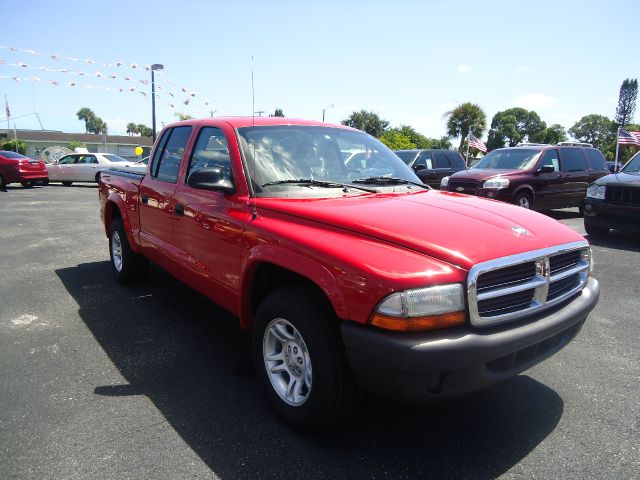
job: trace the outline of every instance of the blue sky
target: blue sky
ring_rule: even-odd
[[[20,50],[0,49],[0,94],[7,96],[13,115],[17,128],[39,128],[36,111],[45,128],[82,133],[85,124],[74,115],[81,107],[89,107],[109,125],[109,133],[124,133],[128,122],[151,124],[150,86],[139,81],[151,79],[143,65],[161,63],[166,67],[158,80],[157,123],[176,121],[175,111],[201,116],[252,114],[251,74],[253,57],[256,111],[272,112],[281,107],[286,116],[320,120],[325,107],[327,122],[339,123],[357,109],[373,110],[396,127],[404,123],[433,138],[445,134],[443,113],[466,101],[480,104],[490,121],[495,112],[517,106],[537,111],[544,121],[569,127],[584,115],[595,113],[613,117],[622,80],[639,77],[640,64],[622,53],[633,41],[626,17],[634,18],[638,4],[630,0],[517,2],[513,1],[456,2],[380,1],[207,1],[74,1],[6,0],[3,6],[3,26],[0,45]],[[122,60],[122,66],[103,66]],[[46,54],[60,55],[56,61]],[[50,69],[69,69],[62,73]]]

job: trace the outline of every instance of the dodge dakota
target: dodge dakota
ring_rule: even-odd
[[[272,408],[286,421],[298,427],[315,430],[330,429],[344,422],[356,406],[363,390],[409,403],[443,399],[477,390],[520,373],[562,349],[576,336],[599,297],[599,284],[592,276],[591,249],[583,237],[555,220],[535,212],[493,200],[428,188],[399,158],[373,137],[349,127],[285,118],[228,118],[182,121],[165,127],[155,144],[146,174],[104,171],[99,181],[99,196],[114,276],[120,284],[142,280],[149,260],[238,317],[241,327],[251,332],[255,364]],[[360,162],[345,164],[345,158],[355,152],[362,153]]]

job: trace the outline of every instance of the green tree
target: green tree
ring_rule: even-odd
[[[27,146],[27,142],[20,140],[6,140],[0,143],[0,150],[4,150],[16,152],[26,156]],[[16,147],[17,144],[17,149]]]
[[[531,141],[549,144],[556,144],[563,141],[567,141],[567,133],[565,129],[562,125],[558,124],[554,124],[530,138]]]
[[[413,127],[406,125],[401,125],[399,129],[397,129],[400,133],[408,138],[415,146],[410,148],[426,149],[432,148],[432,143],[430,139],[423,135],[417,132]]]
[[[607,158],[615,158],[615,149],[617,138],[617,126],[615,122],[604,116],[596,114],[590,114],[583,117],[569,129],[569,133],[580,142],[586,142],[591,144],[603,152]]]
[[[175,116],[181,121],[193,119],[194,118],[192,115],[180,112],[175,112]]]
[[[495,114],[491,123],[491,129],[489,130],[487,144],[488,150],[504,147],[506,144],[512,147],[523,141],[534,141],[539,140],[541,133],[547,128],[546,123],[541,120],[538,114],[534,111],[529,111],[523,108],[515,107]]]
[[[428,139],[430,144],[430,147],[425,147],[428,148],[438,149],[451,150],[452,148],[452,143],[450,137],[446,136],[443,136],[439,139]]]
[[[271,117],[283,117],[285,116],[282,109],[280,108],[276,108],[274,113],[269,115]]]
[[[393,128],[385,131],[380,138],[380,141],[386,145],[389,149],[394,150],[400,150],[413,149],[417,148],[416,144],[412,142],[410,138],[401,131],[401,129],[397,129]]]
[[[615,121],[621,128],[625,128],[628,123],[632,122],[635,111],[638,88],[638,84],[637,79],[625,79],[620,88],[618,105],[616,110]]]
[[[85,122],[85,130],[87,133],[102,134],[106,134],[108,130],[107,125],[101,118],[97,117],[93,111],[86,107],[82,107],[76,114],[78,119]]]
[[[153,132],[152,128],[146,126],[146,125],[142,124],[138,124],[137,126],[136,124],[136,132],[142,136],[143,137],[151,137],[153,136]]]
[[[138,126],[134,123],[132,122],[127,124],[127,128],[126,132],[131,136],[138,133]]]
[[[86,143],[79,141],[73,141],[68,144],[67,148],[71,150],[71,151],[75,151],[76,148],[87,148]]]
[[[478,105],[468,102],[459,105],[454,109],[445,113],[447,120],[447,132],[450,137],[459,137],[461,138],[458,150],[461,152],[470,133],[478,137],[482,136],[486,127],[486,116],[484,112]]]
[[[349,118],[340,122],[344,125],[361,130],[379,139],[389,126],[389,122],[380,118],[375,112],[369,112],[365,110],[362,110],[358,112],[353,112]]]

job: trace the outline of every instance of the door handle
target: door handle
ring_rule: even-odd
[[[148,202],[149,197],[148,196],[147,194],[143,194],[142,193],[141,198],[142,203],[146,205]]]
[[[180,216],[183,216],[184,214],[184,205],[180,204],[181,203],[176,203],[175,208],[175,213]]]

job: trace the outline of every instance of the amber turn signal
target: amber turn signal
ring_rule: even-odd
[[[464,324],[465,322],[465,311],[454,312],[437,315],[413,317],[396,317],[388,316],[377,313],[371,319],[371,324],[383,329],[399,331],[413,331],[430,330],[446,328]]]

